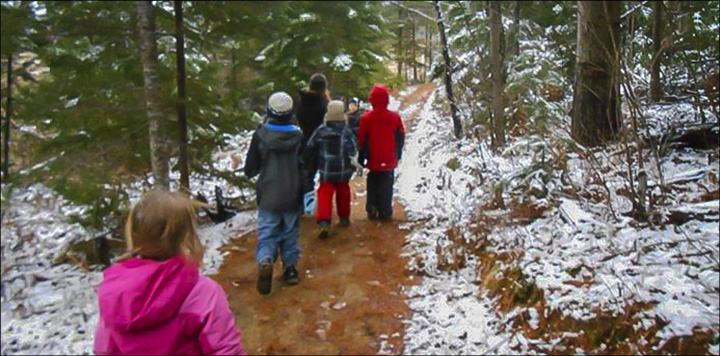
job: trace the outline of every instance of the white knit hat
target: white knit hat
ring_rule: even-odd
[[[345,121],[344,110],[344,105],[343,101],[337,100],[332,100],[328,105],[328,109],[325,118],[325,122],[338,121]]]
[[[284,118],[288,116],[292,113],[293,105],[293,100],[287,93],[283,92],[277,92],[272,94],[268,100],[268,116],[271,116],[279,118]]]

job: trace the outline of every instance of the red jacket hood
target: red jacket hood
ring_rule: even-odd
[[[374,109],[387,109],[389,102],[389,93],[388,89],[384,86],[377,83],[372,89],[369,96],[369,100]]]
[[[154,326],[167,321],[175,315],[197,282],[199,277],[198,267],[178,255],[168,260],[160,262],[153,260],[134,258],[108,268],[104,273],[104,279],[99,288],[98,293],[100,317],[109,325],[121,332],[128,332]]]

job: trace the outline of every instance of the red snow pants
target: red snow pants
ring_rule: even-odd
[[[332,220],[332,204],[333,196],[336,192],[336,200],[337,212],[339,217],[349,217],[350,211],[351,194],[350,189],[349,182],[345,182],[341,183],[321,183],[317,191],[317,203],[316,222],[326,221],[329,222]]]

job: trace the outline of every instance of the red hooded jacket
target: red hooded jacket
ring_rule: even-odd
[[[363,115],[360,121],[358,136],[359,149],[365,152],[367,159],[366,167],[372,171],[390,171],[396,168],[402,154],[405,136],[405,129],[400,115],[396,112],[388,110],[389,98],[389,90],[384,86],[379,84],[374,86],[370,93],[369,100],[373,107],[373,110]]]

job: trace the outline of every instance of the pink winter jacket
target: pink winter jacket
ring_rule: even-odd
[[[234,318],[228,304],[226,295],[219,284],[199,274],[198,268],[179,256],[162,262],[145,259],[134,258],[108,268],[104,273],[104,281],[99,285],[98,296],[100,313],[94,345],[94,352],[100,355],[131,354],[163,354],[186,355],[193,354],[216,355],[244,355],[239,332],[234,323]]]

